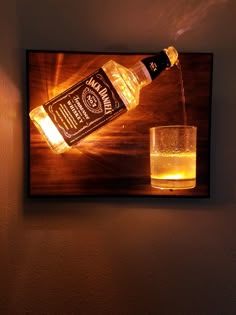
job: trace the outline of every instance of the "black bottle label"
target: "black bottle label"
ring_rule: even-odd
[[[168,57],[164,51],[161,51],[161,52],[153,56],[145,58],[142,60],[141,60],[142,62],[146,67],[149,72],[152,79],[153,80],[165,69],[170,67],[171,65],[170,61]]]
[[[101,68],[92,74],[65,91],[43,105],[45,110],[69,146],[75,144],[83,138],[128,110],[125,105],[114,88],[103,69]]]

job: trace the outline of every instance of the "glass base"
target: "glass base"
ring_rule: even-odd
[[[163,179],[151,178],[151,186],[155,188],[164,189],[174,190],[181,189],[191,189],[195,187],[196,185],[196,179],[177,179],[179,180],[173,179],[175,180],[169,179]]]

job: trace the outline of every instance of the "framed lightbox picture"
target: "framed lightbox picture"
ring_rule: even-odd
[[[211,108],[213,54],[209,53],[179,53],[178,60],[179,64],[161,72],[151,83],[141,89],[138,107],[124,112],[113,120],[84,137],[70,149],[56,155],[50,148],[44,138],[29,117],[29,135],[28,152],[29,156],[28,173],[28,191],[30,197],[57,196],[69,197],[74,196],[128,196],[209,197],[210,191],[210,130]],[[69,89],[93,74],[111,59],[128,69],[132,68],[136,62],[154,54],[150,53],[143,54],[74,52],[43,51],[27,50],[28,114],[34,109],[49,102],[65,91]],[[150,145],[150,128],[171,125],[188,125],[197,127],[196,160],[196,186],[189,189],[162,189],[151,186]]]

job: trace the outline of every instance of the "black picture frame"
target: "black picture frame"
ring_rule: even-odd
[[[154,126],[183,124],[183,101],[181,91],[181,81],[180,70],[176,67],[163,71],[156,80],[142,90],[140,96],[140,102],[137,108],[126,113],[108,125],[103,127],[83,140],[74,148],[63,154],[54,154],[49,148],[47,144],[29,118],[29,138],[28,193],[29,197],[61,196],[65,197],[78,196],[141,196],[172,197],[192,197],[203,198],[210,196],[210,142],[213,53],[179,53],[179,59],[181,67],[187,114],[187,124],[197,126],[197,183],[195,188],[186,190],[163,190],[151,187],[150,182],[149,135],[149,128]],[[154,53],[136,53],[132,54],[120,53],[74,52],[26,50],[27,68],[28,112],[41,105],[98,69],[111,58],[129,69],[137,61]]]

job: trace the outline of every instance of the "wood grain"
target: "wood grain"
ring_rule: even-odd
[[[59,155],[52,153],[30,120],[29,163],[29,196],[76,196],[111,195],[118,196],[125,195],[146,196],[209,197],[210,179],[209,169],[210,159],[210,125],[212,70],[212,53],[180,53],[179,59],[182,68],[187,112],[187,123],[198,127],[197,156],[197,185],[195,189],[170,191],[155,189],[150,186],[149,137],[149,128],[154,126],[163,125],[184,124],[184,118],[182,104],[180,74],[176,66],[162,73],[159,77],[141,91],[140,102],[139,106],[81,141],[75,148],[63,154]],[[137,61],[147,56],[143,54],[104,54],[57,52],[27,51],[28,75],[28,107],[29,111],[36,107],[45,103],[50,99],[79,81],[102,66],[108,60],[112,59],[129,68]]]

